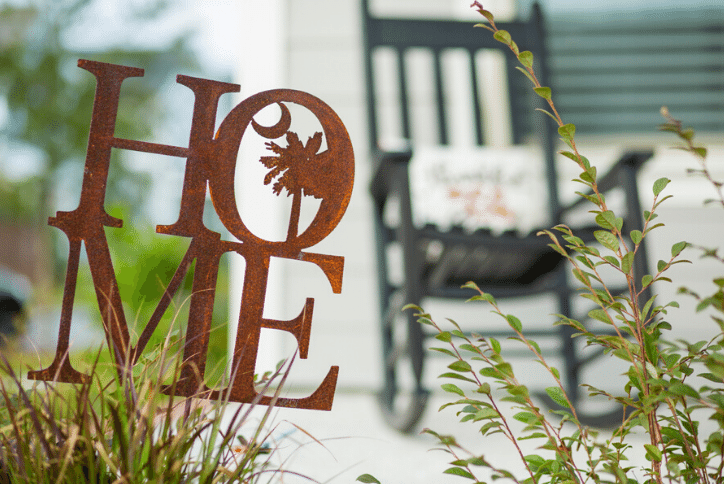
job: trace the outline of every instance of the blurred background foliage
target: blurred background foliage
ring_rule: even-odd
[[[146,73],[142,81],[124,82],[115,135],[127,138],[153,141],[157,128],[172,122],[168,102],[161,99],[165,86],[174,82],[177,73],[201,75],[196,56],[189,45],[190,33],[181,33],[163,44],[121,41],[121,46],[84,46],[78,22],[99,3],[94,0],[40,0],[28,2],[0,5],[0,265],[27,277],[33,286],[31,305],[39,306],[58,305],[63,288],[67,250],[65,235],[47,225],[48,216],[54,216],[59,206],[77,207],[81,184],[95,89],[95,76],[77,67],[78,59],[83,58],[143,68]],[[153,179],[149,172],[134,170],[130,161],[135,153],[124,150],[114,150],[107,192],[107,211],[124,220],[123,229],[106,229],[122,296],[127,307],[127,319],[142,329],[175,271],[188,245],[188,239],[156,235],[149,216]],[[225,266],[219,276],[219,293],[209,358],[215,361],[226,353],[226,270]],[[129,17],[118,21],[152,23],[162,21],[169,8],[167,1],[128,2],[124,10]],[[94,323],[100,328],[96,302],[89,275],[81,271],[76,304],[93,308]],[[183,302],[189,295],[191,277],[187,277],[183,293],[176,298]],[[157,333],[166,333],[172,314],[167,316]],[[179,198],[181,186],[172,196]]]

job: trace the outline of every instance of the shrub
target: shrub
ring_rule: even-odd
[[[502,433],[512,444],[526,475],[522,477],[477,453],[464,450],[453,437],[426,428],[423,432],[433,435],[453,459],[446,472],[481,483],[480,469],[493,478],[525,483],[576,483],[593,482],[698,483],[721,482],[724,468],[724,346],[724,277],[714,279],[715,293],[703,296],[683,287],[680,292],[698,299],[697,310],[714,309],[712,317],[720,332],[710,340],[693,343],[665,340],[665,334],[672,326],[665,320],[668,310],[679,306],[675,301],[661,303],[655,296],[642,300],[654,282],[671,282],[666,273],[675,264],[683,263],[682,252],[692,245],[682,241],[673,245],[670,257],[657,263],[656,271],[637,280],[633,271],[633,262],[643,241],[664,224],[655,222],[657,207],[671,196],[664,193],[670,179],[662,178],[653,183],[653,205],[644,214],[645,227],[623,236],[622,221],[607,205],[597,186],[597,171],[575,146],[575,125],[564,123],[554,104],[551,89],[537,81],[531,52],[520,52],[510,34],[496,27],[494,16],[476,1],[473,6],[488,22],[479,24],[515,53],[535,92],[547,102],[548,110],[541,110],[559,124],[558,132],[569,149],[560,153],[577,164],[581,172],[576,181],[587,187],[592,195],[583,195],[592,205],[591,213],[599,227],[596,237],[601,249],[585,243],[564,224],[538,234],[550,238],[552,247],[565,257],[581,287],[581,296],[597,305],[587,316],[606,325],[607,333],[593,331],[581,322],[560,316],[557,324],[571,325],[585,342],[627,362],[626,381],[619,395],[587,385],[590,396],[615,402],[625,409],[620,425],[607,437],[581,424],[562,383],[558,371],[545,360],[537,343],[528,337],[520,319],[503,313],[493,297],[479,290],[473,282],[466,285],[479,293],[470,299],[484,302],[509,325],[516,335],[511,338],[524,346],[551,375],[556,384],[546,389],[547,395],[563,408],[553,418],[538,407],[526,386],[519,381],[498,340],[480,335],[467,336],[454,321],[444,328],[417,306],[418,321],[437,330],[436,338],[446,345],[435,349],[452,359],[441,387],[454,398],[442,406],[455,408],[461,421],[478,427],[481,437]],[[724,205],[721,182],[714,181],[706,164],[706,149],[694,143],[694,130],[684,127],[663,108],[662,113],[667,120],[660,129],[675,133],[684,143],[681,148],[697,157],[701,167],[692,171],[707,178],[714,186],[719,197],[706,202]],[[636,448],[630,437],[639,429],[648,436],[642,450]],[[716,249],[699,248],[703,257],[723,262]],[[648,462],[640,466],[628,460],[639,452]],[[622,295],[609,290],[622,284],[629,289]],[[703,431],[701,424],[704,417],[712,422],[711,430]],[[527,454],[526,439],[538,447]],[[359,477],[362,482],[377,482],[371,475]],[[524,423],[522,430],[511,424],[515,421]]]
[[[0,483],[73,483],[82,482],[105,483],[180,483],[261,482],[283,471],[271,464],[276,444],[267,428],[272,407],[267,407],[260,419],[253,404],[228,407],[228,396],[223,391],[216,400],[209,400],[207,395],[199,394],[189,397],[168,397],[164,388],[177,385],[180,372],[180,353],[174,349],[171,338],[167,338],[163,346],[143,357],[131,374],[120,373],[109,363],[102,363],[100,350],[88,364],[90,377],[86,383],[75,385],[52,382],[35,382],[29,389],[6,357],[0,356]],[[260,393],[277,395],[287,373],[279,370],[258,380]],[[276,391],[270,389],[278,384]]]

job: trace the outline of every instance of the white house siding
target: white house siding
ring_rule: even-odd
[[[337,112],[347,127],[355,150],[356,176],[352,199],[344,219],[328,238],[310,251],[345,256],[345,268],[342,294],[334,295],[321,271],[313,265],[283,261],[280,278],[282,301],[277,314],[266,315],[278,319],[288,319],[298,315],[306,297],[316,298],[308,361],[297,361],[290,377],[292,384],[307,389],[317,387],[331,365],[340,365],[339,388],[344,389],[377,389],[380,384],[380,354],[373,229],[368,184],[370,173],[367,145],[361,51],[360,8],[356,0],[286,0],[288,64],[285,87],[303,90],[321,98]],[[589,138],[581,133],[581,146],[593,161],[605,166],[628,147],[655,146],[657,155],[642,173],[640,184],[644,209],[649,207],[652,182],[663,175],[675,180],[669,190],[676,196],[661,208],[661,219],[667,225],[651,235],[649,257],[653,268],[658,259],[667,259],[672,244],[680,240],[688,240],[705,245],[715,245],[723,238],[722,211],[702,208],[699,196],[708,189],[705,183],[687,179],[684,174],[685,168],[694,164],[686,154],[666,148],[675,141],[673,137],[656,135],[626,139],[621,137]],[[681,303],[683,309],[670,313],[670,319],[676,328],[675,335],[694,338],[711,333],[712,325],[703,317],[693,317],[693,301],[675,294],[676,287],[686,285],[702,290],[714,288],[710,282],[716,271],[698,264],[675,268],[676,283],[658,285],[662,303],[673,297]],[[380,11],[393,14],[411,11],[416,14],[460,16],[465,11],[458,2],[411,2],[397,0],[372,3]],[[485,310],[479,307],[460,308],[448,305],[437,305],[435,315],[442,319],[450,314],[458,318],[476,320]],[[571,163],[561,158],[561,180],[564,187],[563,196],[571,198],[580,187],[567,181],[578,175]],[[542,311],[555,312],[555,306],[536,301],[530,304],[513,305],[508,310],[524,318]],[[713,149],[711,162],[718,172],[724,174],[722,150]],[[284,335],[281,354],[289,355],[297,348],[292,336]],[[689,257],[698,258],[693,251]]]
[[[308,360],[296,360],[290,380],[293,386],[317,387],[332,364],[340,366],[339,387],[376,387],[380,372],[376,316],[375,267],[373,257],[373,229],[367,187],[370,171],[366,153],[365,120],[363,109],[363,80],[359,5],[354,1],[308,0],[288,0],[286,4],[288,35],[287,87],[311,93],[330,105],[342,119],[350,135],[355,152],[356,174],[352,199],[343,220],[329,237],[308,251],[344,256],[345,262],[342,294],[334,294],[321,270],[312,264],[283,261],[283,297],[282,314],[268,316],[289,319],[296,316],[303,306],[305,298],[314,297],[315,304]],[[292,336],[284,336],[282,354],[289,355],[297,348]]]

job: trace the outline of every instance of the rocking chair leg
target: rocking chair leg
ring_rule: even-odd
[[[429,392],[423,388],[422,379],[424,360],[423,331],[413,314],[401,314],[400,305],[393,302],[386,316],[383,331],[383,357],[385,382],[379,399],[385,421],[394,428],[404,433],[412,432],[419,420],[425,408]]]
[[[581,409],[581,404],[587,396],[580,386],[580,372],[588,361],[583,359],[575,347],[574,335],[577,331],[569,326],[560,326],[560,335],[564,369],[563,373],[565,389],[580,421],[583,425],[601,428],[613,427],[621,423],[624,416],[625,409],[617,406],[612,410],[604,413],[590,413]],[[571,293],[559,293],[559,305],[560,314],[571,317],[570,299]],[[553,410],[566,410],[552,400],[546,393],[540,393],[539,396],[547,407]],[[562,274],[563,278],[567,274]]]

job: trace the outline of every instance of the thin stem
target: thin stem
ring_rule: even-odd
[[[693,142],[693,130],[689,129],[682,129],[682,122],[672,117],[666,107],[662,107],[661,112],[662,116],[667,120],[667,124],[663,126],[664,129],[673,131],[685,142],[685,150],[695,155],[698,160],[701,167],[701,173],[714,187],[717,192],[718,197],[718,201],[724,208],[724,194],[722,190],[723,183],[714,180],[706,164],[706,150],[700,147],[695,146]]]
[[[502,422],[505,429],[503,433],[513,444],[521,460],[524,464],[531,478],[535,480],[534,474],[525,458],[513,431],[504,415],[497,405],[491,394],[488,394],[487,397]],[[466,341],[474,347],[481,358],[491,366],[495,366],[484,353],[480,350],[478,346],[474,345],[467,338]],[[459,352],[452,340],[449,343],[459,361],[465,361]],[[482,382],[475,371],[470,371],[478,387],[482,386]],[[430,320],[433,326],[440,334],[442,330],[434,321]],[[519,386],[519,383],[513,378],[512,383]],[[554,441],[553,437],[546,432],[551,440]]]

